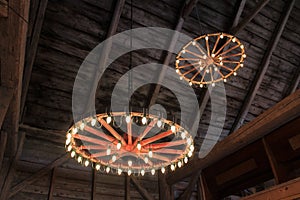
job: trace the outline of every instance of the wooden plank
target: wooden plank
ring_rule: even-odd
[[[232,29],[232,33],[236,34],[248,24],[260,11],[270,0],[262,0],[258,3],[257,7],[252,10],[250,14],[246,17],[237,25]]]
[[[25,137],[25,133],[23,133],[20,138],[18,148],[10,163],[9,169],[8,171],[4,182],[2,188],[0,195],[0,200],[5,200],[9,199],[9,194],[12,181],[13,181],[16,168],[17,162],[19,159],[22,153]]]
[[[285,94],[285,96],[287,96],[291,94],[296,91],[297,88],[299,84],[300,80],[300,68],[298,65],[296,72],[295,72],[291,82],[288,89]]]
[[[130,179],[133,184],[136,188],[143,198],[143,199],[148,200],[154,200],[153,196],[143,187],[142,187],[134,177],[130,177]]]
[[[286,6],[280,19],[273,33],[272,37],[269,42],[268,46],[261,63],[261,66],[255,77],[254,81],[253,81],[245,99],[242,107],[232,127],[231,132],[235,131],[236,130],[242,125],[245,118],[257,93],[258,89],[259,89],[269,65],[271,57],[278,43],[291,12],[295,2],[295,0],[290,0],[286,5]]]
[[[300,147],[300,134],[297,135],[290,138],[289,139],[289,143],[293,150],[295,151],[299,149]]]
[[[46,9],[48,2],[48,0],[39,0],[39,5],[37,9],[37,13],[35,14],[35,18],[29,20],[34,21],[34,26],[32,31],[32,35],[28,43],[27,44],[26,52],[25,65],[24,71],[22,88],[21,101],[20,116],[22,116],[23,115],[26,98],[29,86],[30,79],[33,66],[36,56],[37,50],[38,45],[44,19]]]
[[[131,181],[130,175],[129,177],[126,173],[125,178],[125,185],[124,183],[125,189],[124,187],[125,193],[125,200],[130,200],[130,179]]]
[[[96,180],[97,172],[94,168],[92,171],[92,185],[91,196],[91,200],[96,200],[96,191],[97,193],[96,188]]]
[[[287,177],[287,174],[285,168],[279,163],[278,163],[270,146],[265,139],[265,138],[262,139],[264,146],[264,148],[268,157],[272,170],[275,179],[275,183],[278,184],[282,183],[282,182],[286,181]]]
[[[246,0],[239,0],[238,3],[238,7],[234,20],[232,24],[231,30],[238,25],[240,18],[245,6]]]
[[[0,0],[0,17],[8,17],[8,0]]]
[[[300,90],[297,91],[277,104],[273,107],[262,114],[249,123],[242,127],[240,129],[228,136],[223,140],[216,144],[216,145],[213,149],[205,158],[201,159],[196,158],[192,160],[185,166],[167,175],[167,180],[168,184],[172,184],[182,179],[191,175],[197,171],[203,169],[221,159],[233,153],[251,143],[261,138],[300,115]]]
[[[201,190],[201,199],[204,200],[208,200],[213,199],[211,192],[210,192],[206,182],[205,177],[202,173],[199,178],[200,180],[199,179]]]
[[[3,160],[6,147],[7,141],[7,132],[3,131],[1,131],[0,134],[0,173],[2,168],[3,162]]]
[[[156,82],[157,83],[154,88],[154,90],[151,86],[148,94],[149,98],[151,95],[151,98],[149,102],[145,102],[145,107],[148,107],[155,104],[156,99],[157,100],[161,86],[159,83],[161,83],[164,78],[166,71],[165,69],[160,69],[157,76],[158,78]],[[198,0],[187,0],[182,7],[179,18],[176,25],[175,31],[181,31],[186,17],[190,14],[193,8],[197,3]],[[171,59],[173,54],[171,53],[175,46],[178,40],[179,34],[174,34],[171,39],[166,57],[164,59],[163,65],[169,66]]]
[[[64,154],[52,162],[48,164],[48,165],[41,169],[37,172],[19,183],[12,188],[10,193],[9,196],[10,197],[11,197],[16,194],[28,185],[34,182],[51,171],[55,167],[56,167],[62,164],[67,161],[69,157],[68,154]],[[2,200],[1,197],[0,199]]]
[[[4,86],[0,86],[0,128],[1,130],[2,125],[11,101],[13,96],[13,92],[14,92],[12,88],[9,88]]]
[[[163,175],[161,171],[158,172],[158,176],[159,192],[159,199],[162,200],[171,200],[170,189],[170,188],[166,181],[166,177],[164,173]]]
[[[54,168],[53,169],[51,174],[50,185],[48,193],[48,200],[52,200],[54,199],[53,194],[53,192],[55,188],[55,184],[56,174],[57,169],[56,167]]]
[[[282,184],[272,187],[268,189],[249,196],[240,199],[243,200],[264,200],[268,199],[277,200],[282,199],[280,200],[296,199],[300,198],[300,189],[299,191],[300,185],[300,178],[299,178],[292,180]]]
[[[196,185],[200,175],[201,171],[198,171],[197,174],[191,177],[191,180],[190,180],[188,185],[184,192],[182,193],[178,199],[179,200],[183,200],[190,199],[192,194],[192,192],[195,187],[195,185]]]

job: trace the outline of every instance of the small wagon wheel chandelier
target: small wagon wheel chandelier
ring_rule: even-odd
[[[193,84],[198,85],[202,88],[205,85],[210,84],[214,87],[216,82],[222,81],[226,82],[228,77],[232,75],[237,76],[237,70],[244,65],[244,60],[246,57],[244,46],[236,37],[229,34],[223,33],[213,33],[211,34],[203,35],[191,41],[183,47],[179,53],[176,58],[176,72],[180,75],[180,79],[185,79],[191,87]]]
[[[84,166],[92,165],[97,170],[119,173],[119,175],[123,172],[127,172],[128,175],[135,174],[143,176],[147,171],[154,175],[156,170],[160,169],[163,174],[169,165],[172,171],[188,162],[188,158],[192,156],[194,149],[192,136],[183,128],[179,125],[169,120],[152,115],[136,112],[127,113],[125,112],[114,112],[109,114],[105,113],[92,117],[88,117],[75,123],[67,132],[66,137],[66,150],[71,153],[71,157],[75,159]],[[133,125],[135,124],[142,127],[140,133],[133,133]],[[126,124],[127,128],[125,132],[120,129],[120,126],[116,125],[117,122]],[[157,133],[151,129],[160,129]]]

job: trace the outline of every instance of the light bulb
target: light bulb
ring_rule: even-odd
[[[223,80],[226,84],[227,80],[227,79],[223,79]]]
[[[117,173],[119,174],[117,175],[121,175],[122,171],[123,170],[119,168]]]
[[[200,71],[204,70],[203,69],[202,65],[200,68]]]
[[[222,40],[224,38],[223,34],[221,34],[220,37]]]
[[[184,161],[184,163],[187,163],[188,162],[188,158],[189,157],[185,156]]]
[[[192,138],[189,137],[187,140],[187,144],[190,145],[192,144]]]
[[[200,59],[198,63],[200,66],[202,63],[202,61]]]
[[[200,88],[203,88],[203,84],[200,84]]]
[[[181,138],[184,139],[186,138],[186,133],[187,132],[183,131],[181,133]]]
[[[208,36],[205,36],[205,40],[208,40]]]
[[[89,161],[87,159],[84,164],[86,167],[89,165]]]
[[[132,173],[133,172],[129,169],[127,173],[128,173],[128,175],[129,177]]]
[[[70,140],[72,136],[69,132],[66,136],[68,140],[70,137]]]
[[[147,164],[149,160],[148,157],[145,157],[144,160],[145,163]]]
[[[81,123],[79,128],[81,129],[79,130],[84,130],[85,125],[83,121],[82,123]]]
[[[178,163],[177,163],[179,168],[181,168],[182,164],[181,160],[180,162],[179,160]]]
[[[95,168],[97,169],[95,170],[100,170],[100,164],[97,164]]]
[[[212,86],[213,87],[215,87],[215,83],[213,81]]]
[[[155,169],[152,169],[151,172],[152,175],[156,174],[155,173]]]
[[[76,152],[74,151],[71,152],[71,157],[74,158],[76,154]]]
[[[206,59],[208,57],[205,55],[203,55],[203,59]]]
[[[237,76],[237,72],[234,72],[233,75],[236,76]]]
[[[194,42],[193,40],[192,45],[195,46],[196,44],[195,40]]]
[[[66,145],[69,145],[71,142],[71,138],[67,138],[66,141]]]
[[[193,155],[192,151],[189,151],[188,153],[188,157],[192,157],[192,153]]]
[[[106,172],[109,173],[110,171],[110,167],[107,166],[106,168]]]
[[[223,64],[223,62],[220,62],[221,67]]]
[[[215,54],[211,54],[211,55],[214,59],[215,55]]]
[[[182,54],[186,54],[184,53],[186,52],[184,48],[182,51]]]
[[[73,128],[72,134],[73,133],[74,134],[78,133],[78,128]]]
[[[164,175],[165,171],[165,168],[163,167],[162,166],[161,171]]]
[[[177,65],[180,61],[178,60],[176,60]]]
[[[106,149],[106,154],[109,155],[111,154],[111,148],[109,146],[107,150]]]
[[[244,45],[240,45],[240,48],[243,49],[244,49]]]
[[[122,145],[120,141],[119,141],[117,145],[117,149],[120,150]]]
[[[116,159],[116,155],[113,155],[112,158],[112,162],[115,162],[117,158]]]
[[[209,73],[210,72],[209,69],[206,69],[206,73]]]
[[[174,125],[171,126],[171,130],[174,134],[176,131],[176,126]]]
[[[147,122],[147,118],[144,116],[142,119],[142,124],[144,124],[144,126]]]
[[[236,38],[234,37],[232,40],[232,42],[236,42]]]
[[[126,123],[130,123],[131,119],[131,116],[129,115],[127,115],[125,119]]]
[[[78,163],[81,163],[82,161],[82,157],[80,155],[77,159]]]
[[[91,121],[91,126],[95,126],[97,121],[94,117]]]
[[[171,166],[171,170],[174,171],[175,169],[175,167],[173,163]]]
[[[190,80],[189,85],[190,86],[192,86],[192,82]]]
[[[190,148],[190,149],[193,153],[194,149],[194,145],[191,145]]]
[[[245,65],[242,63],[239,65],[242,67]]]
[[[132,167],[130,166],[132,166],[132,161],[130,159],[128,162],[128,166]]]
[[[160,118],[157,122],[157,126],[160,127],[162,126],[162,122]]]
[[[179,69],[176,69],[176,73],[179,73]]]
[[[144,176],[145,174],[145,170],[143,168],[141,171],[141,175]]]
[[[243,54],[243,58],[246,58],[246,54]]]
[[[106,121],[108,124],[112,121],[112,117],[110,116],[109,115],[106,119]]]
[[[220,60],[224,59],[220,56],[219,59]]]
[[[72,149],[72,146],[70,144],[67,148],[67,150],[69,153]]]
[[[152,150],[151,149],[148,153],[148,155],[151,159],[153,155],[153,154]]]
[[[137,148],[140,152],[142,146],[141,145],[139,141],[137,144]]]

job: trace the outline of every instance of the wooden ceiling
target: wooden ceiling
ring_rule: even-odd
[[[2,169],[9,172],[10,162],[17,154],[18,141],[22,145],[22,136],[17,141],[18,133],[26,133],[16,166],[16,179],[11,180],[15,186],[19,181],[35,175],[38,170],[40,179],[36,182],[34,177],[17,188],[11,189],[17,194],[10,199],[74,199],[107,198],[124,199],[124,178],[112,175],[94,175],[91,170],[79,166],[64,155],[64,133],[72,123],[72,89],[77,72],[83,60],[94,47],[112,35],[130,29],[130,1],[118,0],[111,1],[83,0],[31,0],[27,10],[23,0],[18,7],[5,0],[1,0],[0,9],[1,30],[9,22],[8,32],[1,31],[0,43],[8,45],[13,44],[17,47],[1,46],[1,80],[0,89],[1,99],[0,103],[7,106],[0,106],[0,126],[8,134],[8,143]],[[221,140],[241,126],[248,123],[268,109],[299,88],[300,60],[300,1],[284,0],[226,0],[222,1],[200,0],[180,0],[176,1],[168,0],[143,1],[133,0],[133,28],[155,26],[177,30],[192,37],[214,32],[225,32],[234,33],[245,45],[247,56],[244,68],[239,71],[237,76],[231,77],[225,85],[227,101],[227,114]],[[132,98],[133,106],[144,107],[155,102],[164,106],[171,115],[178,115],[180,111],[174,94],[166,88],[155,85],[146,85],[135,92]],[[124,55],[111,65],[99,83],[96,98],[96,108],[102,111],[109,107],[112,90],[121,76],[129,70],[129,55]],[[133,52],[133,66],[152,62],[166,64],[174,68],[175,56],[167,52],[150,49],[146,49]],[[194,87],[202,112],[196,142],[197,150],[200,147],[207,130],[211,114],[211,108],[207,90]],[[139,179],[140,185],[131,180],[131,184],[136,186],[130,193],[132,199],[142,199],[143,188],[137,188],[143,184],[157,200],[159,192],[156,176]],[[17,61],[22,64],[15,69],[4,67]],[[15,56],[20,54],[12,49],[26,50],[20,58]],[[10,35],[17,23],[19,34]],[[164,74],[159,71],[154,75],[162,79]],[[12,98],[14,103],[9,105],[15,109],[7,107]],[[2,12],[2,1],[7,4]],[[92,74],[88,74],[86,78],[92,78]],[[0,186],[5,181],[1,177]],[[6,111],[8,112],[2,126]],[[2,145],[3,153],[6,145]],[[56,176],[54,187],[52,182]],[[10,38],[8,43],[4,38]],[[5,137],[1,132],[1,139]],[[8,97],[2,100],[2,96]]]

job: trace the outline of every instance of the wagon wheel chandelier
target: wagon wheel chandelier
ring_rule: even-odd
[[[190,86],[195,85],[199,85],[201,88],[206,85],[210,84],[214,87],[217,82],[222,81],[227,82],[227,78],[232,75],[237,76],[237,70],[244,65],[244,60],[246,57],[244,46],[236,37],[229,34],[223,33],[213,33],[211,34],[203,35],[191,41],[183,47],[179,53],[176,58],[176,72],[180,75],[180,79],[184,79],[188,82]]]
[[[125,171],[128,175],[135,174],[144,176],[145,172],[150,172],[153,176],[158,168],[163,174],[169,165],[172,171],[177,167],[181,167],[188,162],[188,158],[192,156],[194,149],[192,136],[183,128],[179,125],[171,121],[154,115],[135,112],[125,113],[127,112],[114,112],[107,114],[108,113],[99,114],[94,117],[88,117],[75,123],[67,132],[66,137],[66,150],[70,153],[72,158],[76,159],[80,163],[86,167],[90,165],[96,169],[107,173],[112,172],[120,174]],[[116,122],[123,123],[127,126],[127,131],[122,131]],[[140,129],[140,133],[134,133],[133,126],[135,123]],[[153,129],[158,129],[159,131],[153,134]]]

